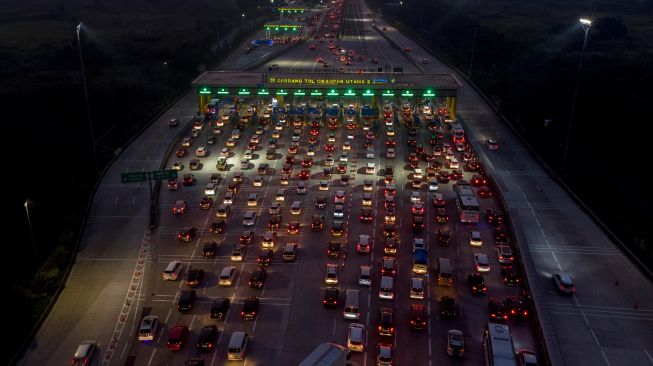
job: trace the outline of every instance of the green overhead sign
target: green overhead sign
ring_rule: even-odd
[[[129,173],[122,173],[121,176],[121,182],[124,183],[129,183],[142,182],[146,181],[147,177],[147,173],[145,172],[131,172]]]
[[[162,180],[177,179],[178,175],[178,171],[176,170],[165,170],[161,171],[153,171],[152,174],[152,178],[155,180]]]

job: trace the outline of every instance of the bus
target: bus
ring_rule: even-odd
[[[494,323],[487,323],[485,329],[483,339],[483,347],[485,362],[485,366],[516,366],[515,352],[512,338],[509,327],[506,325]]]
[[[456,202],[460,215],[460,223],[479,223],[479,204],[471,185],[466,180],[459,180],[454,186],[456,194]]]
[[[452,141],[454,144],[459,143],[465,143],[465,134],[463,129],[461,125],[457,124],[452,126],[452,130],[451,137]]]

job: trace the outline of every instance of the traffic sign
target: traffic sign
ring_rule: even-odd
[[[124,183],[144,182],[147,178],[147,173],[145,172],[131,172],[129,173],[122,173],[121,176],[121,182]]]
[[[153,171],[152,174],[152,178],[155,180],[162,180],[175,179],[178,177],[177,170],[163,170],[161,171]]]

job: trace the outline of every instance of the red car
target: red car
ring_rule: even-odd
[[[173,351],[177,351],[182,350],[187,340],[189,334],[189,330],[188,326],[182,324],[178,324],[171,328],[169,338],[167,344],[167,348]]]
[[[473,176],[471,180],[471,184],[474,186],[486,186],[488,182],[486,178],[481,175],[476,174],[476,175]]]
[[[334,144],[330,143],[327,143],[325,146],[325,150],[329,152],[333,152],[335,148]]]
[[[300,171],[299,175],[299,179],[302,180],[306,180],[310,179],[310,170],[308,169],[304,169]]]
[[[489,198],[492,196],[492,192],[489,187],[485,186],[479,188],[478,193],[481,198]]]
[[[307,168],[308,168],[312,167],[313,161],[313,159],[311,158],[307,158],[302,161],[302,167]]]

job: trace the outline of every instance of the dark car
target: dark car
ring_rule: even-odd
[[[327,203],[327,199],[326,196],[322,195],[321,195],[317,197],[316,202],[315,204],[316,208],[321,209],[325,208]]]
[[[450,174],[449,172],[445,170],[440,170],[442,171],[439,171],[437,176],[436,178],[438,182],[444,184],[449,183],[450,179]]]
[[[323,304],[324,306],[333,307],[337,307],[339,295],[339,291],[338,287],[327,287],[324,289],[323,300]]]
[[[504,284],[508,286],[519,286],[523,282],[523,278],[517,268],[509,265],[510,266],[501,266],[501,274]]]
[[[252,272],[250,276],[249,283],[249,287],[256,288],[263,288],[264,285],[267,277],[267,273],[263,267],[262,266],[252,271]]]
[[[502,224],[503,222],[503,216],[496,210],[492,208],[488,208],[486,212],[486,221],[491,224],[498,225]]]
[[[504,303],[490,298],[488,301],[488,314],[491,320],[504,321],[508,319],[508,312]]]
[[[322,231],[324,227],[324,217],[323,215],[315,214],[317,215],[313,215],[311,226],[312,231]]]
[[[394,320],[394,316],[392,308],[380,308],[379,312],[378,321],[378,331],[379,335],[386,336],[391,336],[395,333]]]
[[[342,245],[340,242],[334,241],[330,241],[328,244],[327,252],[327,256],[331,258],[339,258],[340,255],[342,250]]]
[[[210,311],[210,315],[211,319],[215,319],[220,320],[225,319],[228,310],[230,306],[230,299],[225,297],[221,297],[216,299],[215,299],[211,306]]]
[[[438,229],[437,237],[437,241],[439,245],[443,245],[445,246],[449,244],[451,236],[449,231],[441,228],[442,229]]]
[[[299,233],[301,225],[298,221],[293,221],[289,223],[288,222],[287,232],[292,235],[295,235]]]
[[[529,317],[530,313],[530,307],[529,302],[525,298],[519,297],[508,297],[505,301],[505,305],[511,317],[520,319],[524,319]]]
[[[182,158],[188,155],[188,153],[187,149],[183,148],[181,148],[176,151],[176,155],[178,158]]]
[[[226,224],[225,220],[218,220],[218,221],[211,223],[209,228],[209,232],[215,234],[221,234],[225,231]]]
[[[383,236],[385,238],[395,238],[396,236],[396,229],[394,224],[386,224],[384,225]]]
[[[244,320],[252,320],[256,318],[260,303],[259,298],[257,297],[245,297],[243,308],[241,312],[241,318]]]
[[[424,228],[424,217],[420,215],[414,215],[413,218],[412,228],[414,232],[422,232]]]
[[[373,221],[374,217],[372,209],[368,207],[363,207],[362,209],[361,207],[360,221],[364,223],[370,223]]]
[[[204,210],[208,210],[212,207],[214,202],[213,198],[207,196],[203,196],[200,202],[200,209]]]
[[[177,307],[179,312],[186,313],[190,312],[194,305],[196,298],[196,294],[195,290],[182,290],[178,302]]]
[[[447,296],[443,296],[440,300],[440,312],[442,319],[453,319],[457,318],[458,314],[456,301],[453,297]]]
[[[191,288],[195,288],[199,287],[204,276],[204,270],[202,269],[190,269],[188,272],[187,277],[185,282],[187,286]]]
[[[218,331],[216,325],[206,325],[201,329],[200,334],[198,341],[196,345],[198,351],[203,352],[208,352],[212,351],[215,347],[215,341],[217,337]]]
[[[326,179],[330,179],[332,175],[331,170],[331,168],[324,168],[323,171],[323,178]]]
[[[242,245],[247,245],[251,244],[254,238],[254,231],[252,230],[246,230],[241,233],[241,235],[239,239],[239,243]]]
[[[212,258],[217,254],[217,250],[218,244],[214,241],[209,241],[204,243],[203,250],[203,256],[207,258]]]
[[[216,184],[220,182],[221,178],[220,174],[218,173],[213,173],[215,174],[211,174],[209,181],[211,183],[216,183]]]
[[[194,227],[186,227],[181,231],[179,232],[177,236],[178,240],[184,242],[188,242],[192,241],[195,237],[198,230]]]
[[[332,236],[342,236],[344,233],[345,229],[345,225],[343,221],[342,221],[337,220],[332,222],[332,227],[331,232]]]
[[[270,250],[265,251],[260,254],[257,259],[257,263],[261,266],[269,266],[274,253],[274,251],[270,249]]]
[[[487,288],[484,282],[484,279],[482,275],[478,273],[473,273],[468,276],[468,282],[470,286],[472,294],[476,295],[480,294],[481,295],[487,293]]]
[[[415,303],[410,305],[410,315],[409,322],[411,329],[416,330],[422,330],[426,329],[427,325],[427,318],[425,306],[422,304]]]
[[[492,196],[492,192],[490,188],[486,186],[483,186],[479,188],[478,193],[479,197],[484,198],[489,198]]]
[[[195,179],[193,174],[184,174],[182,181],[182,184],[185,186],[189,186],[193,184],[194,184]]]
[[[385,257],[385,255],[382,259],[381,268],[381,275],[384,276],[388,276],[392,277],[396,276],[397,272],[397,261],[392,257]]]

